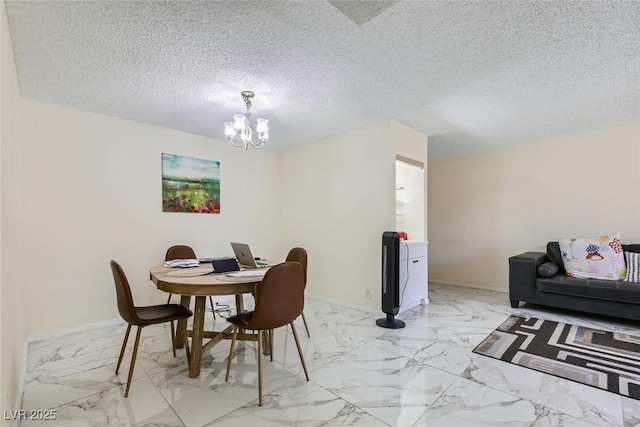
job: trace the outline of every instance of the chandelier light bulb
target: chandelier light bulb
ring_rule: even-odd
[[[237,132],[233,125],[233,122],[226,122],[224,123],[225,127],[225,136],[227,136],[229,138],[233,138],[236,136]]]
[[[236,131],[240,132],[244,130],[246,128],[245,117],[244,115],[234,115],[234,126],[236,130]]]
[[[269,128],[268,127],[268,120],[266,119],[257,119],[257,123],[256,130],[258,133],[264,133],[268,132]]]

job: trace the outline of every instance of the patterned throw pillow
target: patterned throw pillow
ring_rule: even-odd
[[[626,265],[619,233],[614,234],[582,239],[565,239],[559,240],[559,244],[567,276],[579,278],[590,278],[608,280],[618,280],[626,278]]]
[[[640,253],[632,252],[624,252],[626,260],[627,268],[626,281],[637,283],[640,283]]]

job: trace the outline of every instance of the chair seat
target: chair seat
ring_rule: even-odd
[[[241,328],[245,329],[250,323],[252,319],[254,312],[252,311],[246,311],[248,312],[243,312],[235,315],[228,318],[227,321]]]
[[[137,325],[147,325],[187,318],[193,314],[191,310],[179,304],[163,304],[161,305],[151,306],[135,307],[135,311],[140,321]]]

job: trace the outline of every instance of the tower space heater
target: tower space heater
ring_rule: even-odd
[[[382,235],[382,287],[382,311],[386,314],[386,318],[377,319],[376,324],[381,327],[395,329],[402,328],[406,325],[404,321],[395,318],[399,311],[400,305],[399,261],[400,257],[400,238],[397,232],[386,231]]]

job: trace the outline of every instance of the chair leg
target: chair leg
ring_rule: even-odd
[[[141,334],[142,326],[138,325],[135,343],[133,351],[131,363],[125,393],[124,397],[128,397],[130,387],[133,375],[137,353],[138,348]]]
[[[297,333],[295,326],[293,322],[290,323],[293,334],[297,348],[307,381],[309,381],[309,378],[307,369],[303,354],[300,345]]]
[[[127,330],[125,336],[122,346],[119,358],[115,372],[115,374],[118,374],[119,368],[120,368],[123,357],[128,339],[131,328],[131,324],[128,324]]]
[[[226,372],[225,381],[228,381],[233,354],[234,349],[236,341],[238,328],[236,327],[238,326],[233,325],[233,333],[232,340],[229,353]]]
[[[173,353],[174,353],[174,357],[176,356],[175,353],[175,349],[174,330],[174,321],[171,321],[172,339],[172,343],[174,348]],[[172,296],[172,295],[173,294],[169,293],[167,301],[167,304],[170,304]]]
[[[274,335],[274,331],[275,330],[271,329],[269,331],[269,338],[270,356],[270,361],[273,361],[273,350],[274,344],[273,346]]]
[[[216,320],[215,307],[213,303],[212,297],[210,296],[209,295],[209,299],[211,307],[214,320],[214,321]]]
[[[191,356],[190,351],[187,334],[186,331],[186,324],[185,327],[182,332],[183,332],[183,336],[184,344],[185,351],[188,365],[189,370],[191,366]]]
[[[175,340],[175,331],[174,322],[172,321],[170,322],[171,332],[171,340],[173,353],[173,357],[176,357]]]
[[[262,335],[262,331],[258,331],[258,350],[257,354],[258,376],[258,382],[259,402],[259,406],[262,406],[263,401],[262,400],[262,394],[263,396],[262,387],[262,346],[263,342]]]
[[[307,335],[310,338],[309,328],[308,327],[307,322],[303,311],[301,314],[304,324]]]

